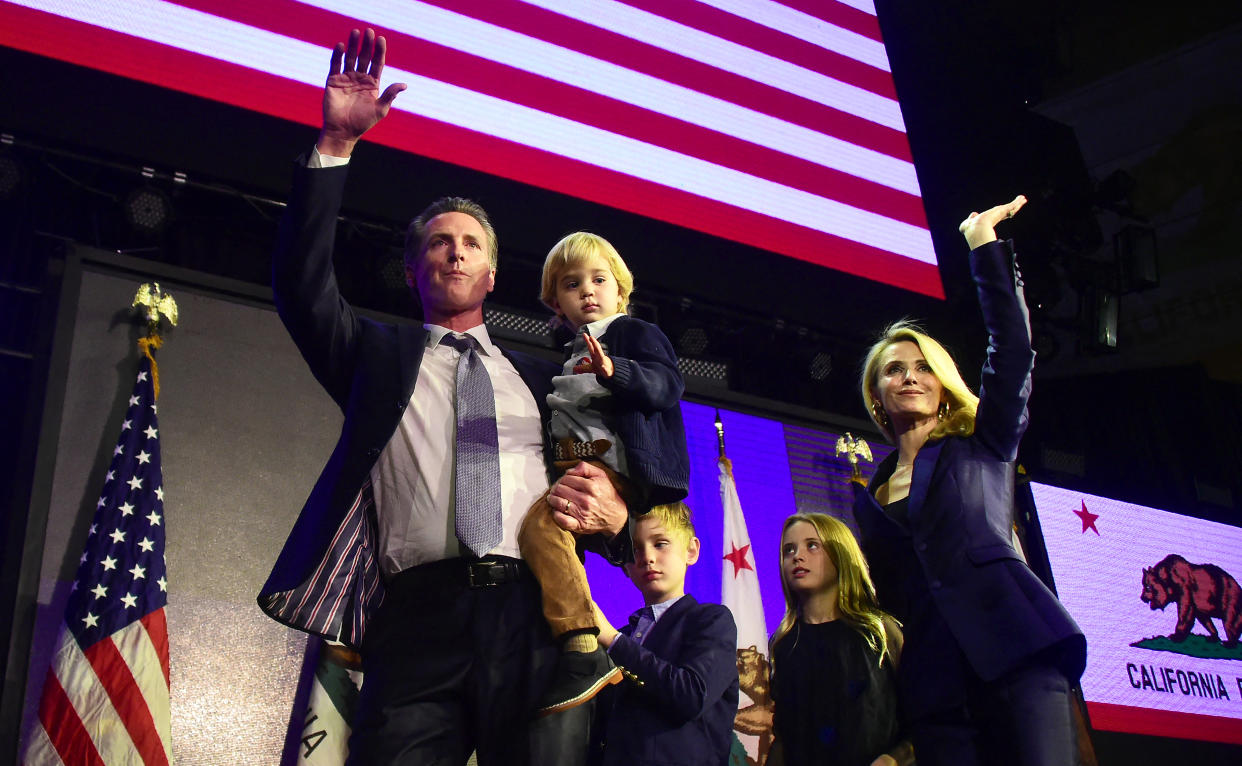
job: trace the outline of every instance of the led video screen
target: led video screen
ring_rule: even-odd
[[[703,0],[636,0],[583,3],[576,0],[316,0],[310,1],[166,0],[0,0],[0,44],[315,126],[330,47],[354,27],[370,25],[388,38],[389,54],[384,80],[411,86],[370,139],[391,147],[578,197],[932,296],[944,297],[900,106],[872,0]]]
[[[1242,647],[1238,640],[1242,625],[1242,596],[1237,579],[1242,573],[1242,529],[1150,508],[1046,485],[1032,484],[1059,596],[1088,636],[1088,662],[1082,685],[1093,727],[1105,730],[1242,744]]]

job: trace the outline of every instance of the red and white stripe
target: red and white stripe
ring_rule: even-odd
[[[105,766],[128,765],[165,766],[172,762],[171,749],[168,634],[164,610],[160,609],[83,651],[69,631],[63,631],[60,646],[48,670],[38,711],[38,725],[28,741],[23,764],[27,766]]]
[[[410,84],[391,115],[370,136],[379,143],[566,193],[932,295],[942,294],[915,170],[873,6],[864,1],[788,0],[783,4],[750,0],[528,0],[266,0],[260,4],[235,0],[129,0],[122,4],[79,0],[0,0],[0,43],[288,118],[318,124],[318,95],[326,72],[327,51],[351,26],[372,25],[389,39],[388,81]]]

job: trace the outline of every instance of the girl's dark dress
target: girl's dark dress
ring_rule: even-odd
[[[786,766],[866,766],[898,742],[898,730],[894,671],[887,657],[881,667],[861,634],[842,620],[816,624],[797,623],[773,649],[772,695],[775,702],[774,731],[784,753]]]

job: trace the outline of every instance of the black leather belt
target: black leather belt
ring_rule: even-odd
[[[493,555],[481,559],[451,558],[411,567],[400,572],[392,579],[389,588],[417,588],[447,586],[482,588],[502,585],[521,581],[530,577],[530,571],[525,562],[515,558]]]
[[[497,556],[491,556],[478,560],[470,560],[462,559],[465,565],[467,585],[472,588],[490,587],[519,581],[526,578],[529,574],[529,569],[523,561],[507,557]]]

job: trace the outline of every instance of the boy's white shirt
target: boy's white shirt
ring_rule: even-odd
[[[613,446],[599,457],[612,469],[623,476],[628,475],[623,446],[614,428],[615,419],[610,424],[601,410],[590,406],[592,400],[610,397],[612,393],[600,383],[595,374],[574,374],[573,369],[578,360],[589,354],[582,337],[584,332],[597,339],[605,333],[609,326],[624,314],[619,313],[585,324],[577,329],[573,339],[565,345],[568,355],[560,374],[552,379],[553,391],[547,395],[547,403],[552,414],[549,430],[554,439],[573,439],[584,443],[606,438]]]
[[[602,336],[609,326],[620,317],[624,315],[621,311],[610,316],[599,319],[579,327],[576,331],[575,335],[580,335],[584,332],[597,339]]]
[[[641,609],[636,612],[638,619],[630,638],[640,644],[644,644],[651,631],[662,616],[674,604],[686,595],[683,591],[683,594],[659,603],[645,605],[643,609],[650,608],[652,612],[652,619],[646,623]]]
[[[687,594],[684,593],[678,596],[659,603],[650,605],[653,613],[653,622],[657,622],[666,611],[674,604]]]

